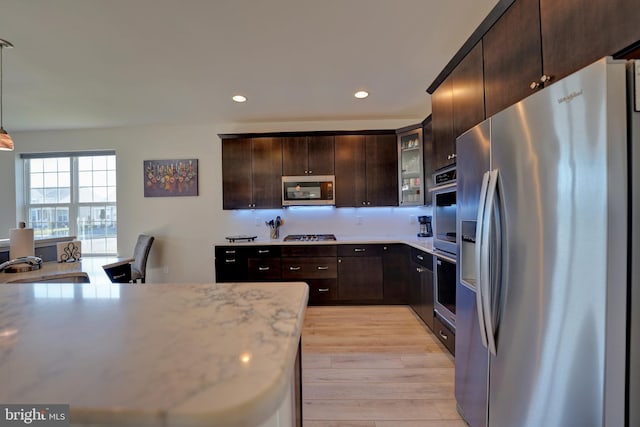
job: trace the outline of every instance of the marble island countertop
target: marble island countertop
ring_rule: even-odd
[[[69,403],[72,424],[144,426],[256,426],[277,409],[290,389],[290,383],[308,297],[308,287],[303,282],[288,283],[99,285],[87,284],[3,284],[0,289],[0,403]]]

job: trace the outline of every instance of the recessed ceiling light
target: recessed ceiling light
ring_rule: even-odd
[[[369,96],[369,93],[365,91],[359,91],[354,94],[355,97],[361,99],[365,98]]]
[[[232,98],[234,102],[242,103],[247,101],[247,99],[245,96],[241,95],[234,95]]]

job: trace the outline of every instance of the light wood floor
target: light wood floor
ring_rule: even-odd
[[[453,391],[454,377],[453,358],[408,306],[348,306],[342,307],[308,307],[302,335],[303,399],[304,427],[462,427],[466,426],[457,413]]]

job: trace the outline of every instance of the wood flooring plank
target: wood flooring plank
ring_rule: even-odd
[[[442,419],[441,413],[435,405],[433,401],[427,400],[401,399],[383,399],[368,400],[364,399],[334,400],[312,399],[304,402],[303,412],[305,419],[314,420],[436,420]]]
[[[421,382],[409,383],[387,382],[371,383],[373,382],[357,383],[353,382],[343,383],[310,383],[305,383],[304,395],[305,399],[382,399],[409,399],[418,400],[431,399],[435,400],[442,399],[452,399],[454,396],[454,388],[452,384],[448,383],[431,383]]]
[[[332,369],[308,369],[302,373],[303,381],[312,383],[325,382],[341,383],[362,382],[378,382],[415,383],[451,383],[453,376],[453,368],[417,368],[395,369]]]
[[[457,412],[454,394],[454,358],[408,306],[339,306],[334,307],[308,307],[302,334],[303,419],[305,427],[462,427],[466,425]]]
[[[351,420],[339,421],[335,420],[331,421],[324,421],[326,420],[318,421],[309,420],[304,422],[304,427],[376,427],[376,421],[349,421]]]
[[[390,421],[375,421],[375,427],[468,427],[466,423],[462,420],[413,420],[409,421],[395,420]]]

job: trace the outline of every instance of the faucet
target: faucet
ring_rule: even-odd
[[[7,268],[19,264],[28,264],[32,266],[36,266],[40,267],[42,263],[42,259],[40,257],[32,256],[24,256],[26,257],[21,257],[11,260],[5,262],[0,265],[0,272],[5,270]]]

